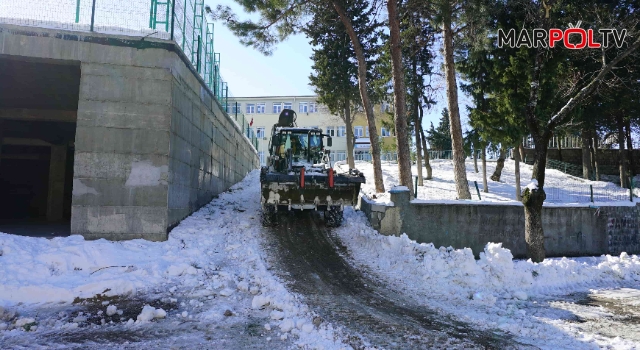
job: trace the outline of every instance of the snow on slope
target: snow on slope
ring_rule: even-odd
[[[372,272],[387,283],[428,306],[457,316],[463,321],[470,322],[484,329],[497,328],[517,336],[523,342],[550,349],[565,348],[596,348],[600,346],[613,346],[617,348],[639,348],[640,344],[623,339],[613,339],[583,332],[573,328],[572,324],[541,316],[540,308],[544,308],[537,300],[596,288],[600,290],[630,286],[640,290],[640,257],[623,253],[620,257],[604,256],[600,257],[548,259],[538,264],[527,261],[513,261],[511,252],[500,244],[488,243],[477,262],[470,249],[437,248],[430,244],[418,244],[404,235],[397,237],[381,235],[369,226],[363,214],[348,208],[345,213],[344,226],[337,230],[338,236],[348,249],[356,264]]]
[[[16,328],[9,332],[21,332],[20,325],[31,319],[2,319],[2,308],[19,312],[27,307],[48,307],[60,302],[69,304],[76,298],[88,298],[98,294],[105,296],[145,295],[159,292],[188,302],[177,311],[166,316],[169,320],[184,317],[202,322],[220,322],[226,309],[230,309],[234,314],[267,318],[266,333],[279,340],[294,335],[298,344],[329,349],[343,348],[331,325],[324,323],[317,327],[313,326],[313,314],[270,272],[262,246],[264,233],[259,220],[259,171],[249,174],[244,180],[188,218],[172,231],[167,242],[151,242],[140,239],[116,242],[104,240],[86,241],[80,236],[49,239],[18,236],[0,233],[0,330]],[[56,322],[49,329],[66,329],[69,325]],[[148,321],[150,313],[141,311],[139,318]],[[107,314],[116,311],[111,304],[112,310],[105,308]],[[37,331],[47,330],[41,324]],[[162,315],[161,311],[154,311],[154,315]]]
[[[605,201],[615,201],[615,205],[636,205],[628,200],[629,193],[627,189],[623,189],[611,182],[586,180],[570,176],[553,169],[547,169],[545,179],[546,205],[560,205],[570,203],[590,204],[590,190],[589,185],[593,185],[595,205],[603,205]],[[488,181],[489,193],[484,193],[482,185],[482,167],[479,161],[479,173],[474,172],[473,161],[467,159],[466,164],[470,192],[474,203],[478,202],[474,181],[477,181],[483,202],[500,202],[519,205],[515,198],[515,161],[506,159],[500,182]],[[432,160],[430,163],[433,170],[433,179],[424,181],[424,186],[420,186],[418,190],[418,200],[438,201],[447,200],[457,200],[457,195],[453,175],[453,165],[451,160]],[[373,179],[373,167],[371,163],[357,160],[355,167],[366,175],[367,183],[361,187],[363,192],[378,203],[390,203],[389,193],[376,194]],[[398,183],[398,166],[394,163],[382,162],[383,179],[386,192]],[[530,182],[533,166],[521,163],[521,182],[522,190]],[[487,162],[487,176],[490,177],[496,166],[496,162]],[[346,162],[336,162],[336,169],[347,170]],[[412,168],[412,175],[417,177],[417,169],[415,164]],[[423,176],[426,177],[426,170],[423,169]]]

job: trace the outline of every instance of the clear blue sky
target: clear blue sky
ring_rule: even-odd
[[[240,44],[238,39],[220,22],[215,23],[214,41],[215,51],[221,53],[221,73],[224,80],[228,82],[230,94],[234,96],[266,96],[289,95],[314,95],[313,89],[309,84],[312,62],[310,58],[312,52],[311,47],[306,37],[302,35],[293,36],[278,45],[271,56],[265,56],[254,49]],[[436,126],[442,109],[446,105],[445,94],[442,90],[437,97],[439,104],[428,111],[422,124],[426,130],[432,121]],[[236,3],[231,0],[216,2],[207,0],[204,2],[214,8],[218,4],[231,6],[241,19],[249,18]],[[460,90],[460,113],[466,117],[465,97]],[[465,122],[463,118],[463,130]]]

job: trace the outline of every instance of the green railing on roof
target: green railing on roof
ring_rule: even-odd
[[[153,37],[175,41],[195,68],[224,110],[234,119],[254,145],[258,144],[252,131],[247,128],[248,123],[242,113],[232,115],[229,90],[220,73],[221,55],[214,50],[214,24],[207,21],[204,0],[21,0],[17,1],[0,0],[0,23],[97,32],[122,35]]]

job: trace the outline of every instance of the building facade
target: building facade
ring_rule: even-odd
[[[273,96],[251,97],[235,97],[230,107],[230,115],[236,112],[244,114],[247,119],[253,121],[251,127],[258,137],[258,152],[261,165],[265,165],[269,153],[268,148],[273,126],[277,123],[280,112],[284,109],[293,109],[297,114],[296,125],[303,127],[318,127],[333,138],[333,146],[327,148],[331,150],[331,162],[346,160],[347,154],[347,134],[345,122],[338,116],[330,113],[326,107],[319,104],[314,95],[303,95],[301,96]],[[354,150],[357,159],[364,160],[370,160],[370,149],[368,125],[364,112],[357,112],[353,125],[354,136],[357,144]],[[376,125],[384,150],[395,146],[395,137],[382,126],[382,120],[386,117],[387,105],[379,105],[374,108],[376,119]]]

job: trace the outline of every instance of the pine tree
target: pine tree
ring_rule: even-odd
[[[358,69],[351,41],[342,22],[335,20],[335,10],[327,6],[314,7],[315,15],[303,30],[313,47],[312,59],[314,63],[312,67],[313,71],[309,79],[318,97],[318,101],[327,107],[332,114],[337,114],[346,125],[347,135],[347,159],[350,168],[355,168],[353,153],[354,145],[353,124],[357,107],[363,105],[358,90]],[[354,17],[352,24],[360,34],[360,38],[364,45],[368,48],[365,52],[369,70],[376,64],[371,61],[371,57],[368,53],[377,52],[379,29],[369,26],[368,20],[371,10],[365,1],[351,1],[345,5],[345,10],[349,16]],[[355,16],[363,12],[365,16]]]
[[[553,1],[549,17],[543,3],[524,1],[514,1],[513,9],[526,11],[524,27],[541,28],[547,29],[558,26],[563,23],[575,23],[581,19],[588,26],[624,27],[630,23],[634,23],[629,30],[632,38],[624,48],[618,49],[610,48],[606,51],[594,50],[593,56],[589,57],[590,52],[583,53],[563,48],[551,49],[540,47],[529,50],[524,54],[510,56],[511,60],[525,62],[530,67],[528,79],[522,86],[528,90],[528,99],[523,105],[526,123],[534,144],[535,150],[532,176],[537,184],[525,189],[522,196],[525,213],[525,238],[527,245],[527,254],[535,263],[545,259],[544,234],[542,223],[542,206],[546,196],[544,185],[548,143],[555,132],[575,120],[575,109],[596,93],[603,82],[609,79],[613,68],[637,62],[637,57],[632,57],[640,47],[637,4],[631,4],[624,2],[614,2],[606,4],[580,1]],[[590,65],[583,64],[585,60],[600,61],[601,65],[595,72],[588,69]],[[614,14],[612,23],[602,23],[601,17],[596,14]]]
[[[431,127],[427,134],[426,138],[430,145],[432,150],[441,151],[450,151],[452,148],[452,141],[450,131],[450,118],[449,113],[446,107],[442,111],[440,121],[437,128],[435,128],[432,122]]]

